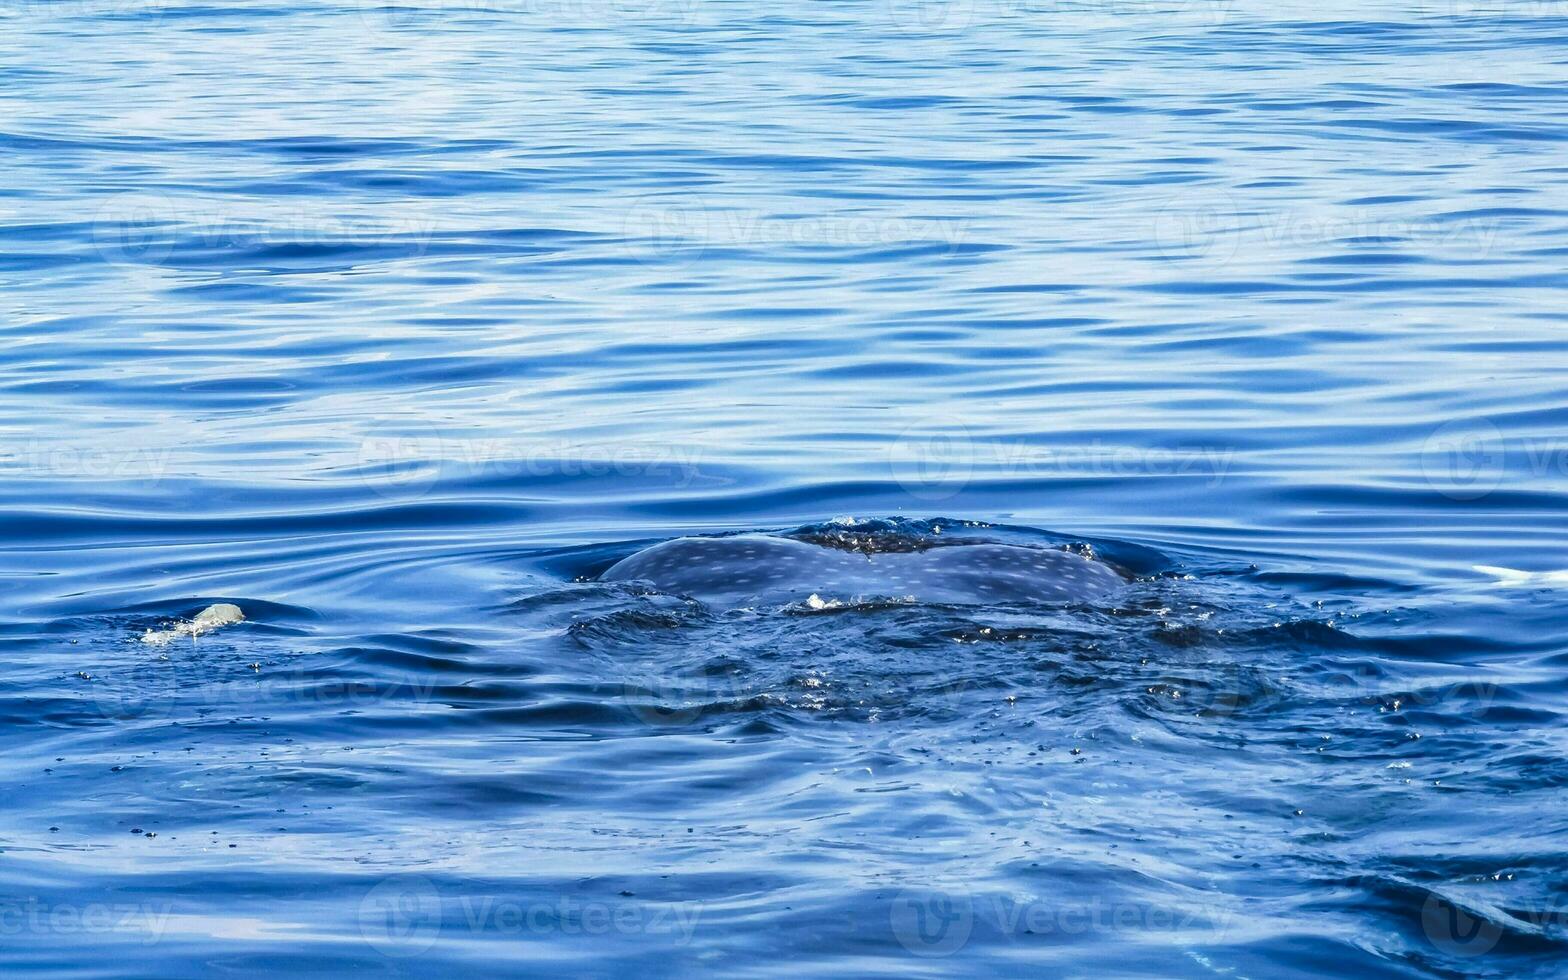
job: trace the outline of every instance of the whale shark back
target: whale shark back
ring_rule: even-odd
[[[768,534],[743,534],[717,538],[678,538],[649,547],[618,562],[601,575],[602,581],[642,581],[663,592],[690,597],[716,607],[803,602],[815,596],[822,600],[896,599],[949,604],[986,604],[1000,602],[1082,602],[1105,597],[1128,581],[1109,565],[1068,551],[986,542],[950,544],[913,551],[864,552],[831,547]]]

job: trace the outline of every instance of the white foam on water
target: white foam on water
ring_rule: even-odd
[[[1568,586],[1568,570],[1533,572],[1486,565],[1472,565],[1475,571],[1495,577],[1494,587],[1503,588],[1533,587],[1546,586],[1559,587]]]
[[[208,607],[190,620],[179,622],[165,630],[148,630],[142,637],[143,643],[159,646],[165,645],[175,639],[186,636],[193,638],[245,620],[245,616],[237,604],[219,603]]]

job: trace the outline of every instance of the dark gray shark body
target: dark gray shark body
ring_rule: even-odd
[[[838,549],[772,535],[745,534],[718,538],[678,538],[649,547],[618,562],[601,576],[602,581],[644,581],[662,592],[691,597],[713,607],[733,607],[810,601],[813,595],[823,602],[889,599],[951,604],[986,604],[1002,602],[1076,603],[1103,597],[1126,585],[1127,579],[1107,564],[1066,551],[992,543],[972,543],[937,546],[918,551],[864,552]]]

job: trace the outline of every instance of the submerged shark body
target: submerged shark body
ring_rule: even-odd
[[[953,544],[912,551],[866,552],[840,549],[772,535],[747,534],[716,538],[679,538],[649,547],[618,562],[601,576],[602,581],[643,581],[663,592],[691,597],[711,606],[726,607],[797,602],[899,599],[948,604],[987,604],[1001,602],[1081,602],[1100,598],[1124,586],[1128,580],[1107,564],[1066,551],[992,543]]]

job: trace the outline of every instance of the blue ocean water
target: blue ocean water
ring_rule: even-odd
[[[0,774],[0,971],[48,977],[306,975],[1561,976],[1568,949],[1568,291],[1568,2],[1545,0],[1238,4],[1220,0],[267,0],[0,0]],[[943,536],[1094,550],[1136,577],[1123,595],[1081,606],[853,601],[725,609],[597,577],[636,549],[677,536],[776,531],[866,552],[927,546]],[[147,644],[218,602],[239,606],[244,623]]]

